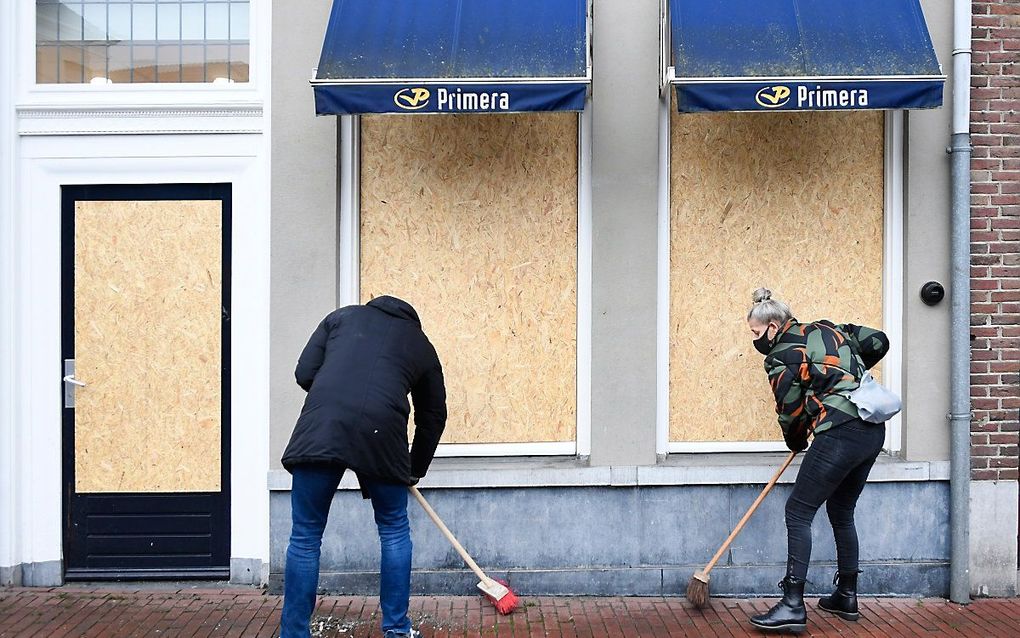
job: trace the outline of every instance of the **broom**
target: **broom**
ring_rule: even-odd
[[[457,540],[415,486],[409,486],[409,490],[418,501],[431,519],[469,567],[481,581],[476,584],[478,588],[493,605],[500,614],[507,615],[514,611],[518,605],[518,598],[507,585],[490,578],[486,575]]]
[[[690,580],[686,592],[686,597],[693,606],[700,609],[707,604],[709,597],[709,573],[738,534],[762,501],[794,459],[798,452],[791,452],[785,461],[744,515],[724,542],[703,570],[697,571]]]

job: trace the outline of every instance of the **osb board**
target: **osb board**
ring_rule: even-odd
[[[383,293],[403,298],[414,306],[443,363],[447,389],[449,418],[444,443],[562,442],[575,440],[577,194],[577,115],[544,113],[513,115],[363,117],[361,133],[361,293],[363,302]]]
[[[221,204],[217,201],[82,201],[75,204],[75,343],[76,377],[88,384],[76,392],[75,423],[75,480],[77,492],[182,492],[220,490],[221,396]]]
[[[674,109],[671,124],[670,373],[670,441],[748,441],[781,440],[771,391],[746,322],[753,289],[764,285],[791,306],[795,317],[805,322],[823,318],[882,327],[883,218],[883,117],[881,112],[741,113],[680,115]]]

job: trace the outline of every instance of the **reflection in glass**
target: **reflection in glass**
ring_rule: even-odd
[[[84,70],[85,74],[84,81],[89,82],[95,77],[107,78],[107,46],[87,46],[84,50]]]
[[[132,82],[131,69],[132,65],[131,58],[131,46],[128,44],[116,44],[108,47],[108,78],[115,84]]]
[[[83,74],[82,51],[81,46],[67,45],[66,44],[59,47],[59,83],[79,83],[83,82]]]
[[[158,7],[157,24],[158,30],[157,34],[160,41],[175,41],[180,39],[180,30],[181,26],[180,11],[180,5],[176,4],[160,4]]]
[[[45,42],[56,41],[58,38],[57,32],[58,24],[58,5],[54,4],[50,5],[41,5],[37,7],[36,22],[36,26],[37,42]]]
[[[58,46],[36,46],[36,69],[37,83],[56,83],[58,80]]]
[[[232,3],[230,6],[230,37],[232,41],[244,40],[248,40],[249,22],[249,6],[245,3]]]
[[[115,83],[176,82],[249,82],[249,60],[250,2],[243,0],[36,0],[36,83],[88,83],[94,78],[106,78]]]
[[[206,82],[212,82],[219,78],[229,78],[229,51],[227,45],[208,45],[206,48]]]
[[[248,64],[249,48],[247,45],[242,45],[232,44],[230,47],[230,79],[236,82],[249,82],[249,68]]]
[[[154,46],[143,46],[135,45],[133,48],[133,58],[132,63],[133,69],[133,76],[132,81],[136,83],[143,82],[156,82],[156,50]]]
[[[229,40],[229,5],[225,3],[208,3],[206,6],[206,40]]]
[[[182,40],[203,41],[205,38],[205,15],[204,6],[200,4],[182,5]]]
[[[158,47],[158,57],[157,82],[181,82],[180,54],[180,48],[176,45],[162,45]]]
[[[84,24],[84,39],[90,41],[105,40],[107,31],[107,6],[104,4],[92,4],[84,4],[83,18]]]
[[[108,40],[115,42],[120,41],[129,41],[131,38],[131,4],[110,4],[108,14]]]
[[[81,4],[72,5],[62,4],[59,7],[59,39],[63,41],[72,41],[81,40],[82,36],[82,29]]]
[[[182,82],[205,82],[205,47],[201,45],[185,45],[181,47],[182,61]]]
[[[156,34],[155,22],[156,20],[156,9],[155,5],[137,3],[133,5],[132,26],[132,39],[135,41],[150,41],[155,40]]]

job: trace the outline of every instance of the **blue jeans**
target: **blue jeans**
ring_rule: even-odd
[[[884,444],[885,424],[872,424],[855,420],[837,426],[818,434],[805,455],[792,492],[786,504],[786,521],[788,533],[788,563],[787,574],[802,579],[806,578],[812,548],[811,525],[817,511],[824,501],[833,531],[837,556],[837,568],[840,573],[857,572],[859,565],[859,548],[854,516],[856,505],[871,469]]]
[[[308,638],[310,634],[309,624],[315,603],[319,573],[321,542],[333,496],[344,472],[344,468],[307,465],[294,468],[291,496],[292,528],[286,559],[284,579],[284,602],[281,624],[281,638]],[[381,544],[380,599],[383,632],[409,633],[412,625],[408,616],[412,546],[407,511],[407,486],[399,484],[387,484],[363,480],[362,485],[370,494]]]

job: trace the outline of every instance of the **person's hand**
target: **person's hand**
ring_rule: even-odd
[[[420,480],[420,477],[411,476],[410,479],[409,485],[413,486],[417,485]]]
[[[788,438],[784,437],[786,445],[791,452],[799,453],[805,450],[808,446],[808,440],[805,438],[801,439],[792,437]]]

